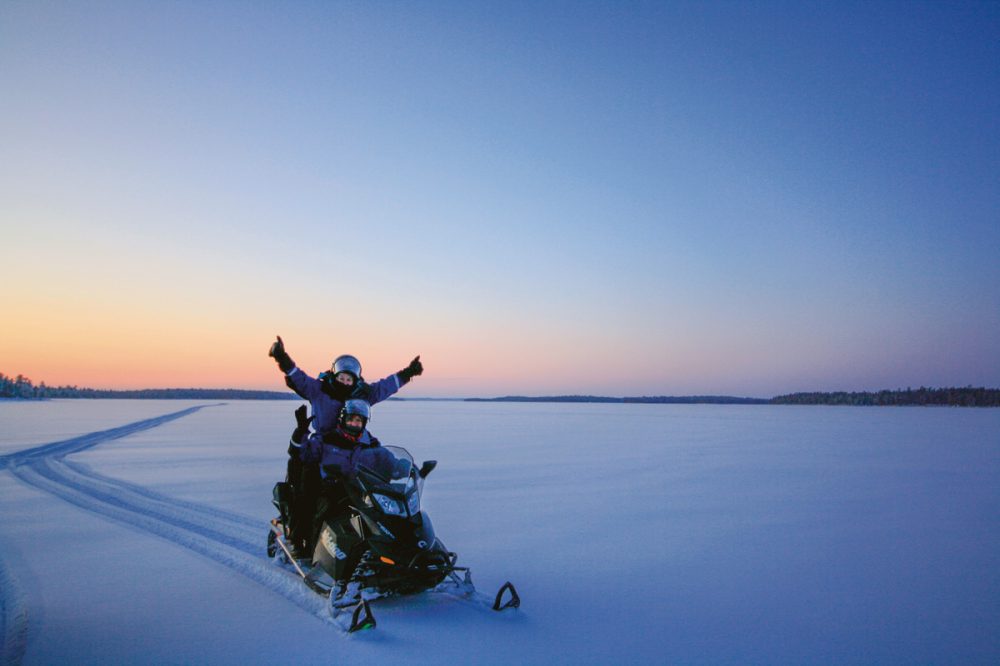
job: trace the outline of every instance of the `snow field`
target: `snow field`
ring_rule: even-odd
[[[303,664],[337,660],[482,663],[873,663],[993,663],[1000,654],[1000,565],[1000,410],[813,408],[809,407],[513,404],[390,401],[376,407],[371,429],[385,443],[405,446],[420,460],[435,458],[441,464],[428,478],[424,504],[440,537],[472,570],[478,589],[490,593],[510,578],[521,592],[523,610],[502,616],[437,596],[375,602],[378,630],[345,637],[323,618],[321,601],[263,555],[271,487],[282,473],[295,402],[160,403],[157,411],[140,401],[88,401],[95,430],[76,429],[82,450],[67,454],[64,444],[2,471],[0,506],[6,516],[0,569],[5,660],[17,663],[245,663],[292,657]],[[66,441],[29,435],[47,408],[65,435],[81,401],[54,401],[20,411],[3,404],[0,416],[31,445]],[[149,421],[110,440],[100,432]],[[6,435],[3,452],[26,451]]]

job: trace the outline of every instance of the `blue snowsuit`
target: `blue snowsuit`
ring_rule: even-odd
[[[300,396],[310,402],[313,417],[312,428],[319,433],[331,432],[336,428],[343,402],[326,393],[323,380],[310,376],[295,366],[286,376],[286,384]],[[371,384],[359,380],[350,397],[365,400],[370,406],[383,401],[397,392],[406,382],[396,373]]]
[[[303,445],[291,442],[288,451],[287,479],[293,490],[292,506],[290,510],[290,537],[296,547],[307,551],[311,543],[311,519],[316,510],[317,499],[324,493],[321,468],[322,449],[334,449],[335,447],[323,444],[323,437],[336,432],[340,413],[343,407],[343,402],[329,394],[325,388],[324,374],[317,378],[309,375],[296,366],[286,373],[286,384],[302,398],[309,401],[313,418],[312,425],[315,433],[307,437]],[[359,380],[350,397],[365,400],[371,406],[393,395],[408,381],[396,373],[371,384]],[[309,460],[302,457],[306,443],[310,443],[314,448]],[[363,435],[367,442],[369,437],[366,429]],[[332,460],[330,464],[338,464]]]
[[[310,523],[311,532],[309,544],[315,544],[325,520],[344,543],[354,543],[358,548],[343,548],[349,555],[338,563],[336,575],[346,580],[356,567],[360,554],[360,542],[355,532],[349,525],[350,511],[349,498],[344,484],[355,472],[358,465],[364,465],[383,475],[390,475],[396,471],[400,461],[365,430],[354,440],[338,428],[323,435],[314,433],[301,444],[300,455],[304,464],[318,463],[323,482]]]
[[[365,429],[356,441],[349,440],[339,429],[325,436],[314,434],[306,439],[301,448],[301,458],[304,463],[319,463],[323,480],[334,481],[337,475],[351,476],[360,464],[382,474],[391,474],[395,469],[397,458],[386,449],[382,448],[377,440]]]

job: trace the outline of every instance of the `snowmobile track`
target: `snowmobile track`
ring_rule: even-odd
[[[338,625],[326,612],[324,600],[303,586],[297,578],[265,557],[259,520],[190,502],[174,499],[146,488],[98,474],[83,464],[64,460],[66,456],[179,419],[202,409],[207,404],[122,426],[36,447],[0,457],[0,469],[6,468],[21,481],[80,508],[126,526],[161,538],[204,556],[241,574],[289,600],[326,623]],[[20,662],[27,632],[26,616],[18,603],[14,581],[0,561],[0,592],[4,601],[2,619],[3,655],[7,664]]]
[[[215,405],[202,405],[106,430],[94,432],[69,439],[43,445],[6,455],[0,457],[0,468],[22,464],[36,459],[48,457],[61,457],[91,448],[100,444],[151,429],[196,412],[205,407]]]
[[[17,580],[0,559],[0,641],[0,664],[19,664],[23,658],[27,646],[28,618],[27,608],[19,585]]]

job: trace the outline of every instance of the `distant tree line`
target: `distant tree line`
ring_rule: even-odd
[[[465,398],[469,402],[509,402],[582,403],[628,403],[651,404],[770,404],[770,399],[749,398],[729,396],[653,396],[631,397],[613,397],[582,395],[565,395],[561,396],[544,396],[538,397],[516,396],[508,396],[492,398]]]
[[[770,404],[877,406],[952,406],[975,407],[1000,407],[1000,389],[975,388],[970,386],[963,388],[930,388],[886,390],[875,392],[827,392],[797,393],[779,396],[772,399]]]
[[[122,399],[218,399],[299,400],[298,396],[288,392],[259,391],[238,389],[218,389],[184,388],[127,390],[107,390],[62,386],[52,387],[40,382],[37,386],[28,378],[20,374],[12,378],[0,372],[0,398],[38,399],[53,398],[76,398],[99,399],[113,398]]]
[[[491,398],[465,398],[464,400],[468,402],[543,402],[550,403],[554,402],[559,403],[619,403],[623,402],[623,398],[580,395],[565,395],[563,396],[544,396],[540,397],[518,396],[507,396]]]
[[[862,406],[935,406],[1000,407],[1000,389],[976,388],[970,386],[963,388],[930,388],[886,390],[875,392],[811,392],[787,394],[768,399],[746,398],[727,396],[692,396],[612,397],[581,395],[572,395],[541,397],[509,396],[494,398],[466,398],[471,402],[549,402],[574,403],[711,404],[839,405]],[[43,381],[36,386],[29,378],[19,374],[13,378],[0,372],[0,398],[33,399],[57,398],[178,399],[213,399],[300,400],[290,392],[262,391],[235,389],[174,388],[166,389],[114,390],[82,388],[75,386],[47,386]]]
[[[768,404],[772,401],[768,399],[728,396],[705,395],[707,396],[659,396],[627,397],[622,400],[626,403],[657,404]]]

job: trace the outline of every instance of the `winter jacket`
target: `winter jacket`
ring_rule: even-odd
[[[336,428],[343,402],[331,396],[323,390],[323,380],[308,375],[295,366],[286,376],[286,383],[300,396],[311,403],[311,414],[315,417],[311,427],[320,434],[331,432]],[[405,382],[396,373],[371,384],[359,381],[350,397],[363,400],[373,405],[386,399],[396,393]]]
[[[386,449],[382,448],[377,440],[365,429],[357,440],[351,439],[338,428],[323,435],[314,433],[301,444],[300,457],[304,463],[320,463],[321,474],[324,479],[341,475],[349,477],[356,470],[358,465],[363,465],[383,475],[390,475],[394,472],[398,459]]]

